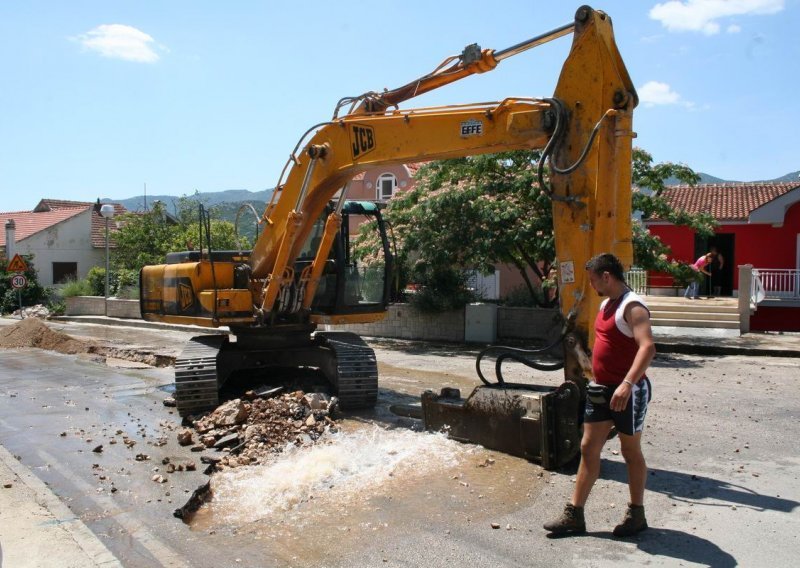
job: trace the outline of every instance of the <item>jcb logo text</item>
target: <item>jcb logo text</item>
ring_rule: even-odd
[[[351,133],[352,139],[352,148],[353,158],[356,159],[371,151],[375,148],[375,140],[373,128],[368,126],[353,125]]]

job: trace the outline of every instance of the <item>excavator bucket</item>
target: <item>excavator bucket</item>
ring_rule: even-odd
[[[464,442],[479,444],[485,447],[538,462],[546,469],[556,469],[573,460],[579,454],[581,434],[579,421],[580,391],[577,385],[571,382],[565,382],[556,387],[512,383],[477,386],[465,400],[458,389],[444,388],[438,395],[429,389],[422,394],[422,417],[426,429],[432,431],[446,430],[451,438]]]

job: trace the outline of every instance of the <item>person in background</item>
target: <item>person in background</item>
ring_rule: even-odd
[[[705,268],[711,261],[714,255],[712,252],[708,252],[696,260],[691,266],[697,273],[692,281],[687,288],[684,295],[688,299],[699,299],[700,284],[702,277],[700,273],[710,277],[711,273]]]
[[[711,275],[709,279],[710,291],[709,296],[721,296],[722,290],[722,277],[725,260],[723,256],[714,245],[708,251],[714,254],[713,261],[707,266]]]

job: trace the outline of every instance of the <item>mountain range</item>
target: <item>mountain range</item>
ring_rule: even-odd
[[[251,203],[259,214],[261,214],[272,195],[272,189],[268,189],[254,192],[243,189],[232,189],[215,192],[196,193],[195,195],[186,197],[195,198],[209,208],[214,207],[217,217],[233,222],[239,207],[242,203]],[[177,203],[181,196],[173,195],[140,195],[123,199],[104,199],[103,202],[113,202],[121,204],[130,211],[142,211],[150,208],[156,200],[165,203],[169,212],[175,212]],[[699,171],[700,183],[740,183],[734,180],[726,180]],[[779,182],[796,181],[800,184],[800,171],[795,171],[765,182]],[[676,185],[680,183],[677,179],[667,179],[667,185]],[[245,217],[248,221],[252,220],[252,215]]]

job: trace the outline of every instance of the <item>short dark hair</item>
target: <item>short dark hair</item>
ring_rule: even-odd
[[[586,263],[585,268],[599,275],[605,272],[607,272],[620,281],[624,283],[625,281],[623,265],[615,255],[608,253],[602,253],[593,257]]]

